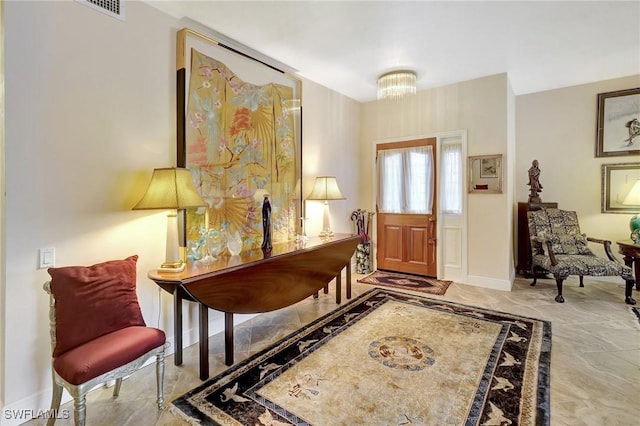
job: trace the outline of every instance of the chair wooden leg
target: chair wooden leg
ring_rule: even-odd
[[[121,378],[116,379],[116,380],[113,392],[113,397],[116,398],[119,396],[120,391],[122,382],[122,378]]]
[[[584,278],[581,274],[579,277],[579,285],[580,287],[584,287],[583,278]]]
[[[86,419],[86,393],[84,393],[79,395],[74,398],[74,420],[75,426],[84,426]]]
[[[564,299],[562,295],[563,283],[564,279],[556,279],[557,288],[558,290],[558,294],[555,298],[555,301],[559,303],[564,303]]]
[[[625,303],[630,305],[634,305],[636,304],[636,300],[632,298],[632,293],[635,282],[632,278],[631,280],[626,280],[625,297]]]
[[[531,274],[533,278],[533,282],[529,285],[531,286],[535,286],[537,282],[537,277],[535,267],[532,267],[531,270]]]
[[[60,408],[61,399],[63,392],[63,387],[57,383],[54,378],[53,385],[53,391],[51,405],[50,413],[51,415],[47,422],[47,426],[54,426],[56,419],[56,415]]]
[[[165,365],[164,357],[164,353],[157,355],[156,360],[156,369],[157,391],[157,405],[160,410],[164,409],[163,408],[164,398],[163,385]]]

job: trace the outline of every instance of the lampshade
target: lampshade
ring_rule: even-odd
[[[191,207],[198,207],[207,206],[207,204],[198,193],[195,187],[189,170],[182,168],[160,168],[154,169],[152,177],[148,187],[143,197],[133,208],[133,210],[156,209],[183,209]]]
[[[306,199],[309,200],[343,200],[345,199],[338,186],[336,178],[332,176],[322,176],[316,178],[313,189]]]
[[[631,205],[640,206],[640,179],[638,179],[633,185],[631,189],[626,196],[622,202],[623,205]]]
[[[387,72],[379,77],[377,83],[377,97],[379,100],[384,99],[399,99],[408,94],[416,94],[416,83],[417,77],[415,72],[406,70]]]

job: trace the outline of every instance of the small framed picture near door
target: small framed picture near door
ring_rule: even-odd
[[[635,156],[640,155],[640,88],[623,90],[597,94],[598,101],[596,157],[623,156]]]
[[[469,156],[469,182],[468,193],[502,193],[501,185],[502,181],[502,155],[485,155],[483,156]]]

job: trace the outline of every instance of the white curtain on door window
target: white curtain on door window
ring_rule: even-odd
[[[462,162],[462,144],[458,143],[452,143],[450,144],[443,144],[440,149],[441,154],[440,173],[441,185],[440,200],[440,204],[443,213],[452,214],[462,214],[463,175]]]
[[[384,150],[378,151],[377,167],[378,171],[378,208],[381,213],[431,214],[433,203],[433,181],[434,177],[433,158],[433,151],[431,146],[421,146],[408,148]]]

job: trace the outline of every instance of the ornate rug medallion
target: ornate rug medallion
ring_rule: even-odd
[[[435,353],[432,349],[413,338],[394,336],[389,336],[372,342],[369,346],[369,356],[388,367],[408,370],[413,371],[421,370],[435,362],[435,359],[426,355]]]
[[[309,425],[397,424],[448,425],[549,424],[549,371],[551,327],[549,322],[394,291],[375,288],[217,376],[174,401],[170,410],[193,424],[270,425],[290,424]]]
[[[416,291],[429,294],[440,295],[444,295],[452,281],[440,280],[434,278],[384,271],[376,271],[371,274],[358,280],[358,282],[367,284],[384,286],[401,289]]]

